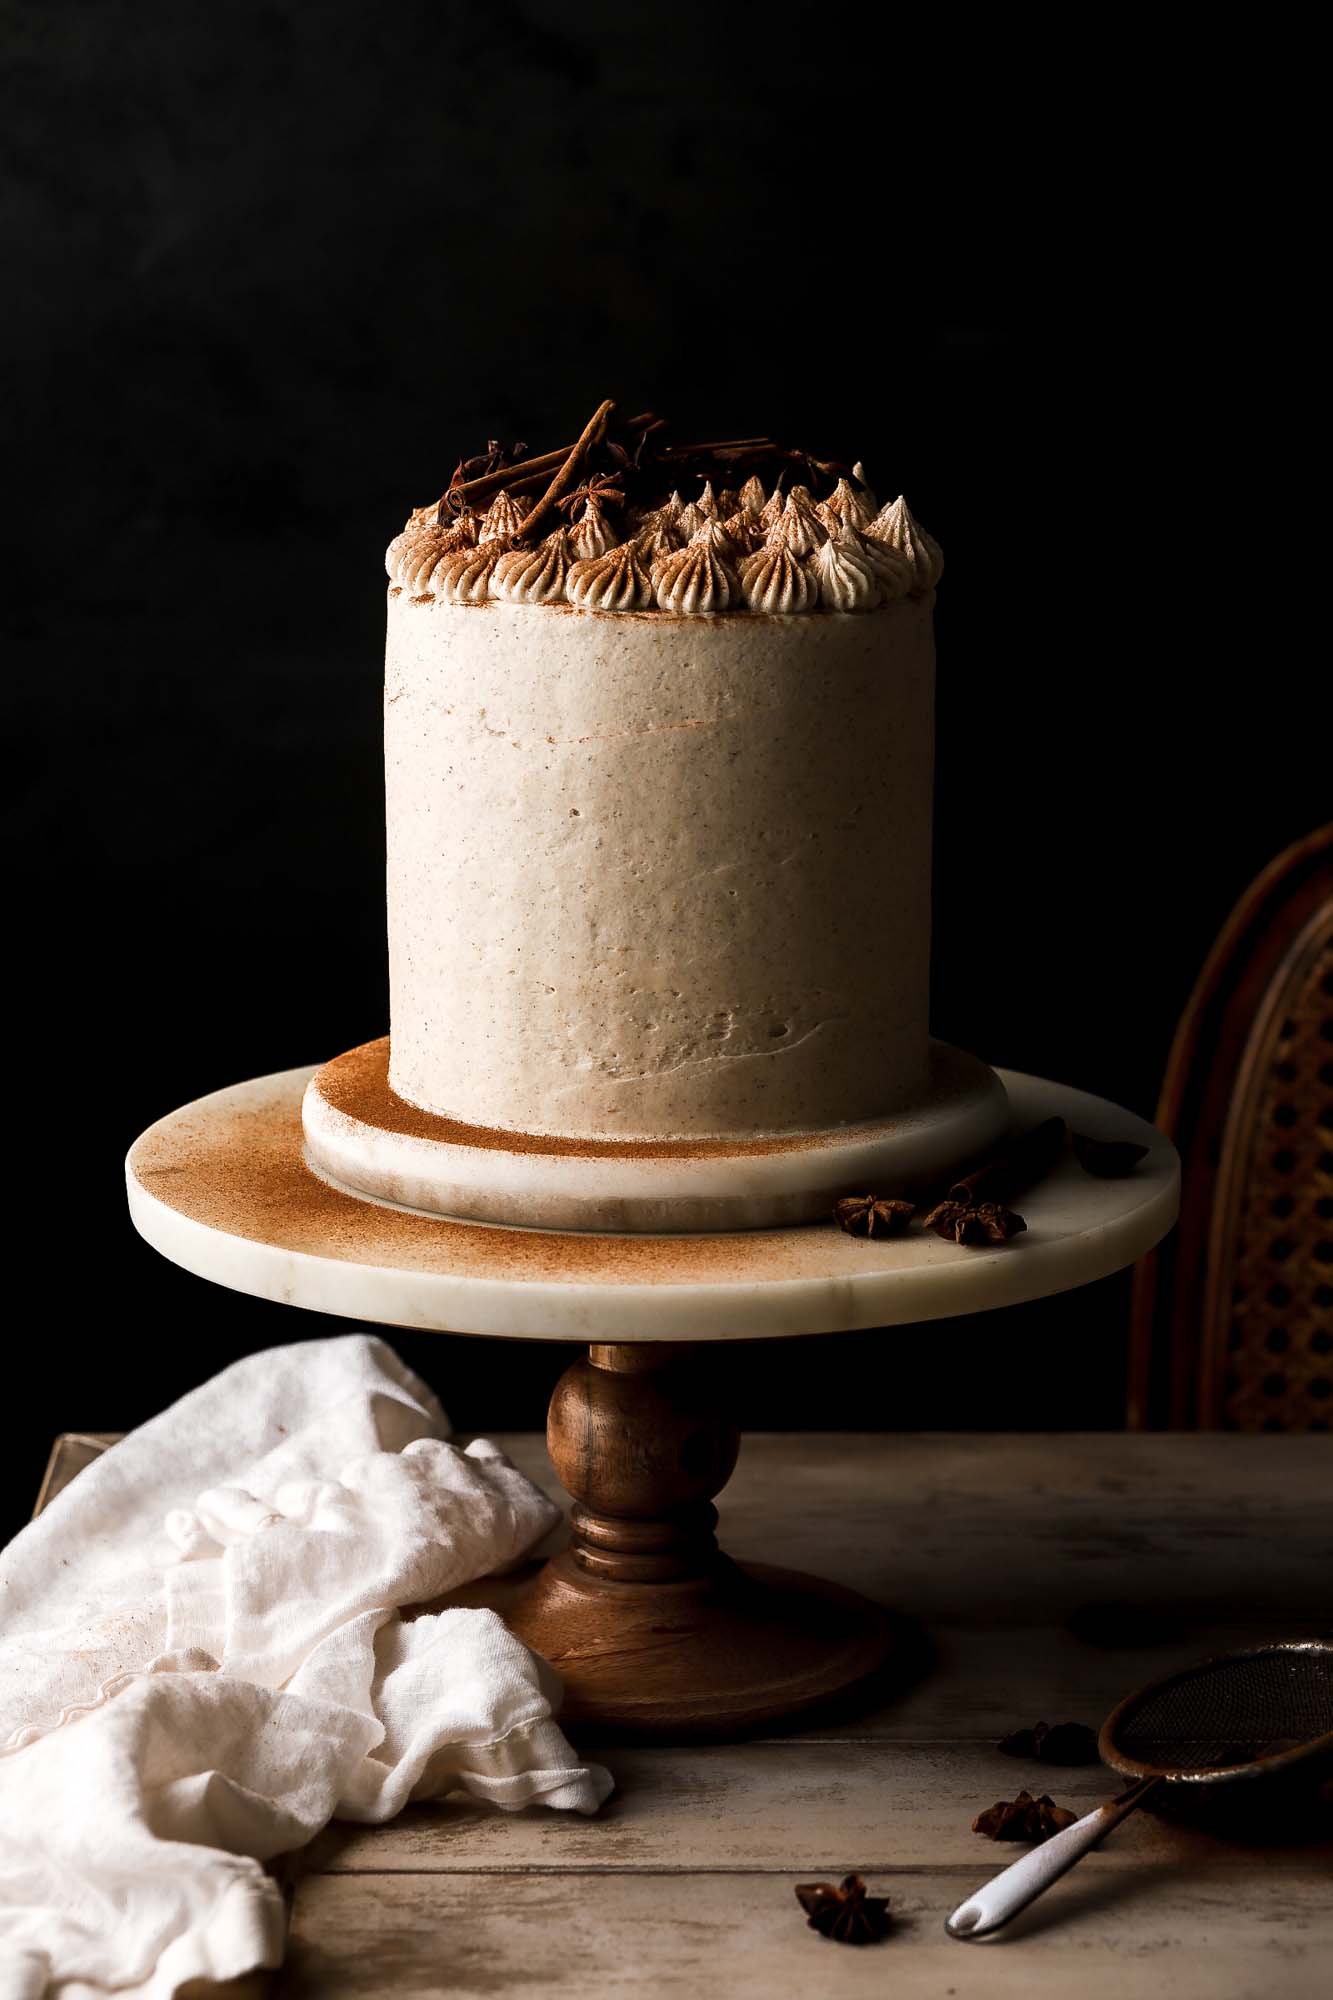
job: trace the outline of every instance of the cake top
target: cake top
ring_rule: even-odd
[[[591,611],[681,614],[867,612],[906,596],[928,594],[943,573],[942,550],[911,515],[903,496],[880,508],[859,462],[849,467],[753,438],[692,447],[663,444],[664,421],[648,414],[614,426],[614,404],[603,403],[574,445],[536,457],[492,443],[485,454],[460,462],[441,500],[415,510],[386,553],[386,568],[394,588],[452,606],[497,601],[534,606],[566,604]]]

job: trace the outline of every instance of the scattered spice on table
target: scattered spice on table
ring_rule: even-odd
[[[1009,1756],[1028,1758],[1054,1765],[1071,1766],[1094,1764],[1100,1762],[1097,1733],[1086,1725],[1070,1722],[1051,1725],[1039,1720],[1032,1728],[1013,1731],[1004,1737],[996,1747]]]
[[[889,1898],[868,1896],[865,1882],[859,1875],[849,1874],[837,1885],[822,1883],[798,1885],[794,1893],[806,1913],[809,1927],[839,1943],[859,1945],[880,1940],[890,1927]]]
[[[924,1226],[943,1238],[968,1247],[983,1247],[1007,1242],[1027,1229],[1024,1217],[995,1202],[975,1204],[949,1199],[937,1205],[924,1219]]]
[[[1071,1135],[1073,1151],[1081,1167],[1095,1177],[1107,1179],[1124,1177],[1134,1172],[1139,1163],[1147,1154],[1148,1148],[1144,1145],[1128,1141],[1103,1141],[1075,1132]]]
[[[892,1236],[904,1233],[915,1211],[915,1205],[910,1201],[865,1195],[842,1197],[834,1203],[834,1216],[845,1233],[863,1237]]]
[[[1073,1811],[1055,1804],[1049,1795],[1034,1796],[1026,1790],[1021,1790],[1013,1801],[1000,1801],[984,1811],[974,1820],[972,1831],[994,1840],[1019,1841],[1040,1843],[1073,1824],[1078,1816]]]

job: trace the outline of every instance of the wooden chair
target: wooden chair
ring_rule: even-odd
[[[1156,1118],[1183,1155],[1183,1197],[1179,1228],[1135,1273],[1128,1418],[1130,1428],[1230,1429],[1244,1431],[1328,1431],[1333,1420],[1333,826],[1326,826],[1290,847],[1253,882],[1222,929],[1202,972],[1175,1036]]]

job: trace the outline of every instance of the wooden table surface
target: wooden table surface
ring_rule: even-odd
[[[942,1919],[981,1881],[1022,1852],[971,1833],[975,1813],[1026,1785],[1082,1810],[1119,1787],[1105,1771],[1034,1766],[997,1753],[997,1736],[1036,1719],[1098,1722],[1121,1695],[1168,1668],[1254,1637],[1333,1633],[1333,1438],[1199,1435],[815,1435],[750,1437],[721,1503],[722,1537],[731,1553],[819,1571],[924,1621],[934,1641],[935,1664],[908,1692],[842,1720],[722,1748],[590,1746],[616,1777],[617,1792],[594,1820],[535,1808],[509,1816],[469,1803],[414,1808],[383,1829],[333,1825],[293,1865],[289,1962],[270,1988],[242,1981],[229,1994],[273,1993],[275,2000],[376,2000],[501,1994],[563,2000],[894,1995],[896,2000],[1026,2000],[1169,1995],[1171,2000],[1325,2000],[1333,1991],[1333,1801],[1319,1804],[1304,1825],[1205,1827],[1140,1812],[999,1938],[969,1946],[946,1938]],[[807,1930],[792,1886],[854,1870],[892,1901],[896,1926],[886,1942],[856,1951]],[[103,1439],[59,1441],[42,1499],[88,1463]],[[497,1440],[534,1477],[557,1493],[541,1439],[526,1434]]]

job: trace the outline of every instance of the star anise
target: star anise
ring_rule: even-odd
[[[881,1939],[890,1927],[889,1898],[868,1897],[864,1880],[855,1874],[848,1874],[840,1884],[818,1883],[797,1886],[794,1893],[807,1914],[809,1927],[840,1943],[859,1945]]]
[[[1074,1131],[1071,1136],[1073,1150],[1078,1161],[1085,1171],[1098,1178],[1119,1178],[1131,1174],[1148,1152],[1147,1146],[1129,1141],[1102,1141]]]
[[[1091,1764],[1100,1762],[1096,1732],[1085,1725],[1069,1722],[1051,1726],[1040,1720],[1033,1728],[1014,1731],[1004,1737],[997,1746],[1000,1751],[1011,1756],[1029,1758],[1055,1765],[1070,1766]]]
[[[1074,1823],[1078,1815],[1068,1809],[1056,1805],[1048,1795],[1034,1796],[1026,1790],[1021,1790],[1013,1801],[1000,1801],[981,1813],[973,1822],[972,1831],[994,1840],[1023,1841],[1040,1843]]]
[[[839,1225],[846,1233],[862,1237],[901,1235],[905,1231],[915,1211],[915,1205],[910,1201],[866,1195],[841,1197],[834,1203],[834,1215]]]
[[[968,1247],[984,1247],[990,1244],[1002,1244],[1026,1230],[1026,1223],[1020,1215],[996,1202],[984,1202],[976,1205],[947,1199],[935,1207],[924,1219],[924,1226],[943,1238]]]
[[[572,511],[576,506],[581,506],[590,498],[595,498],[601,503],[610,502],[617,505],[625,505],[625,495],[618,471],[604,471],[591,474],[587,481],[559,499],[556,504],[559,509]]]

